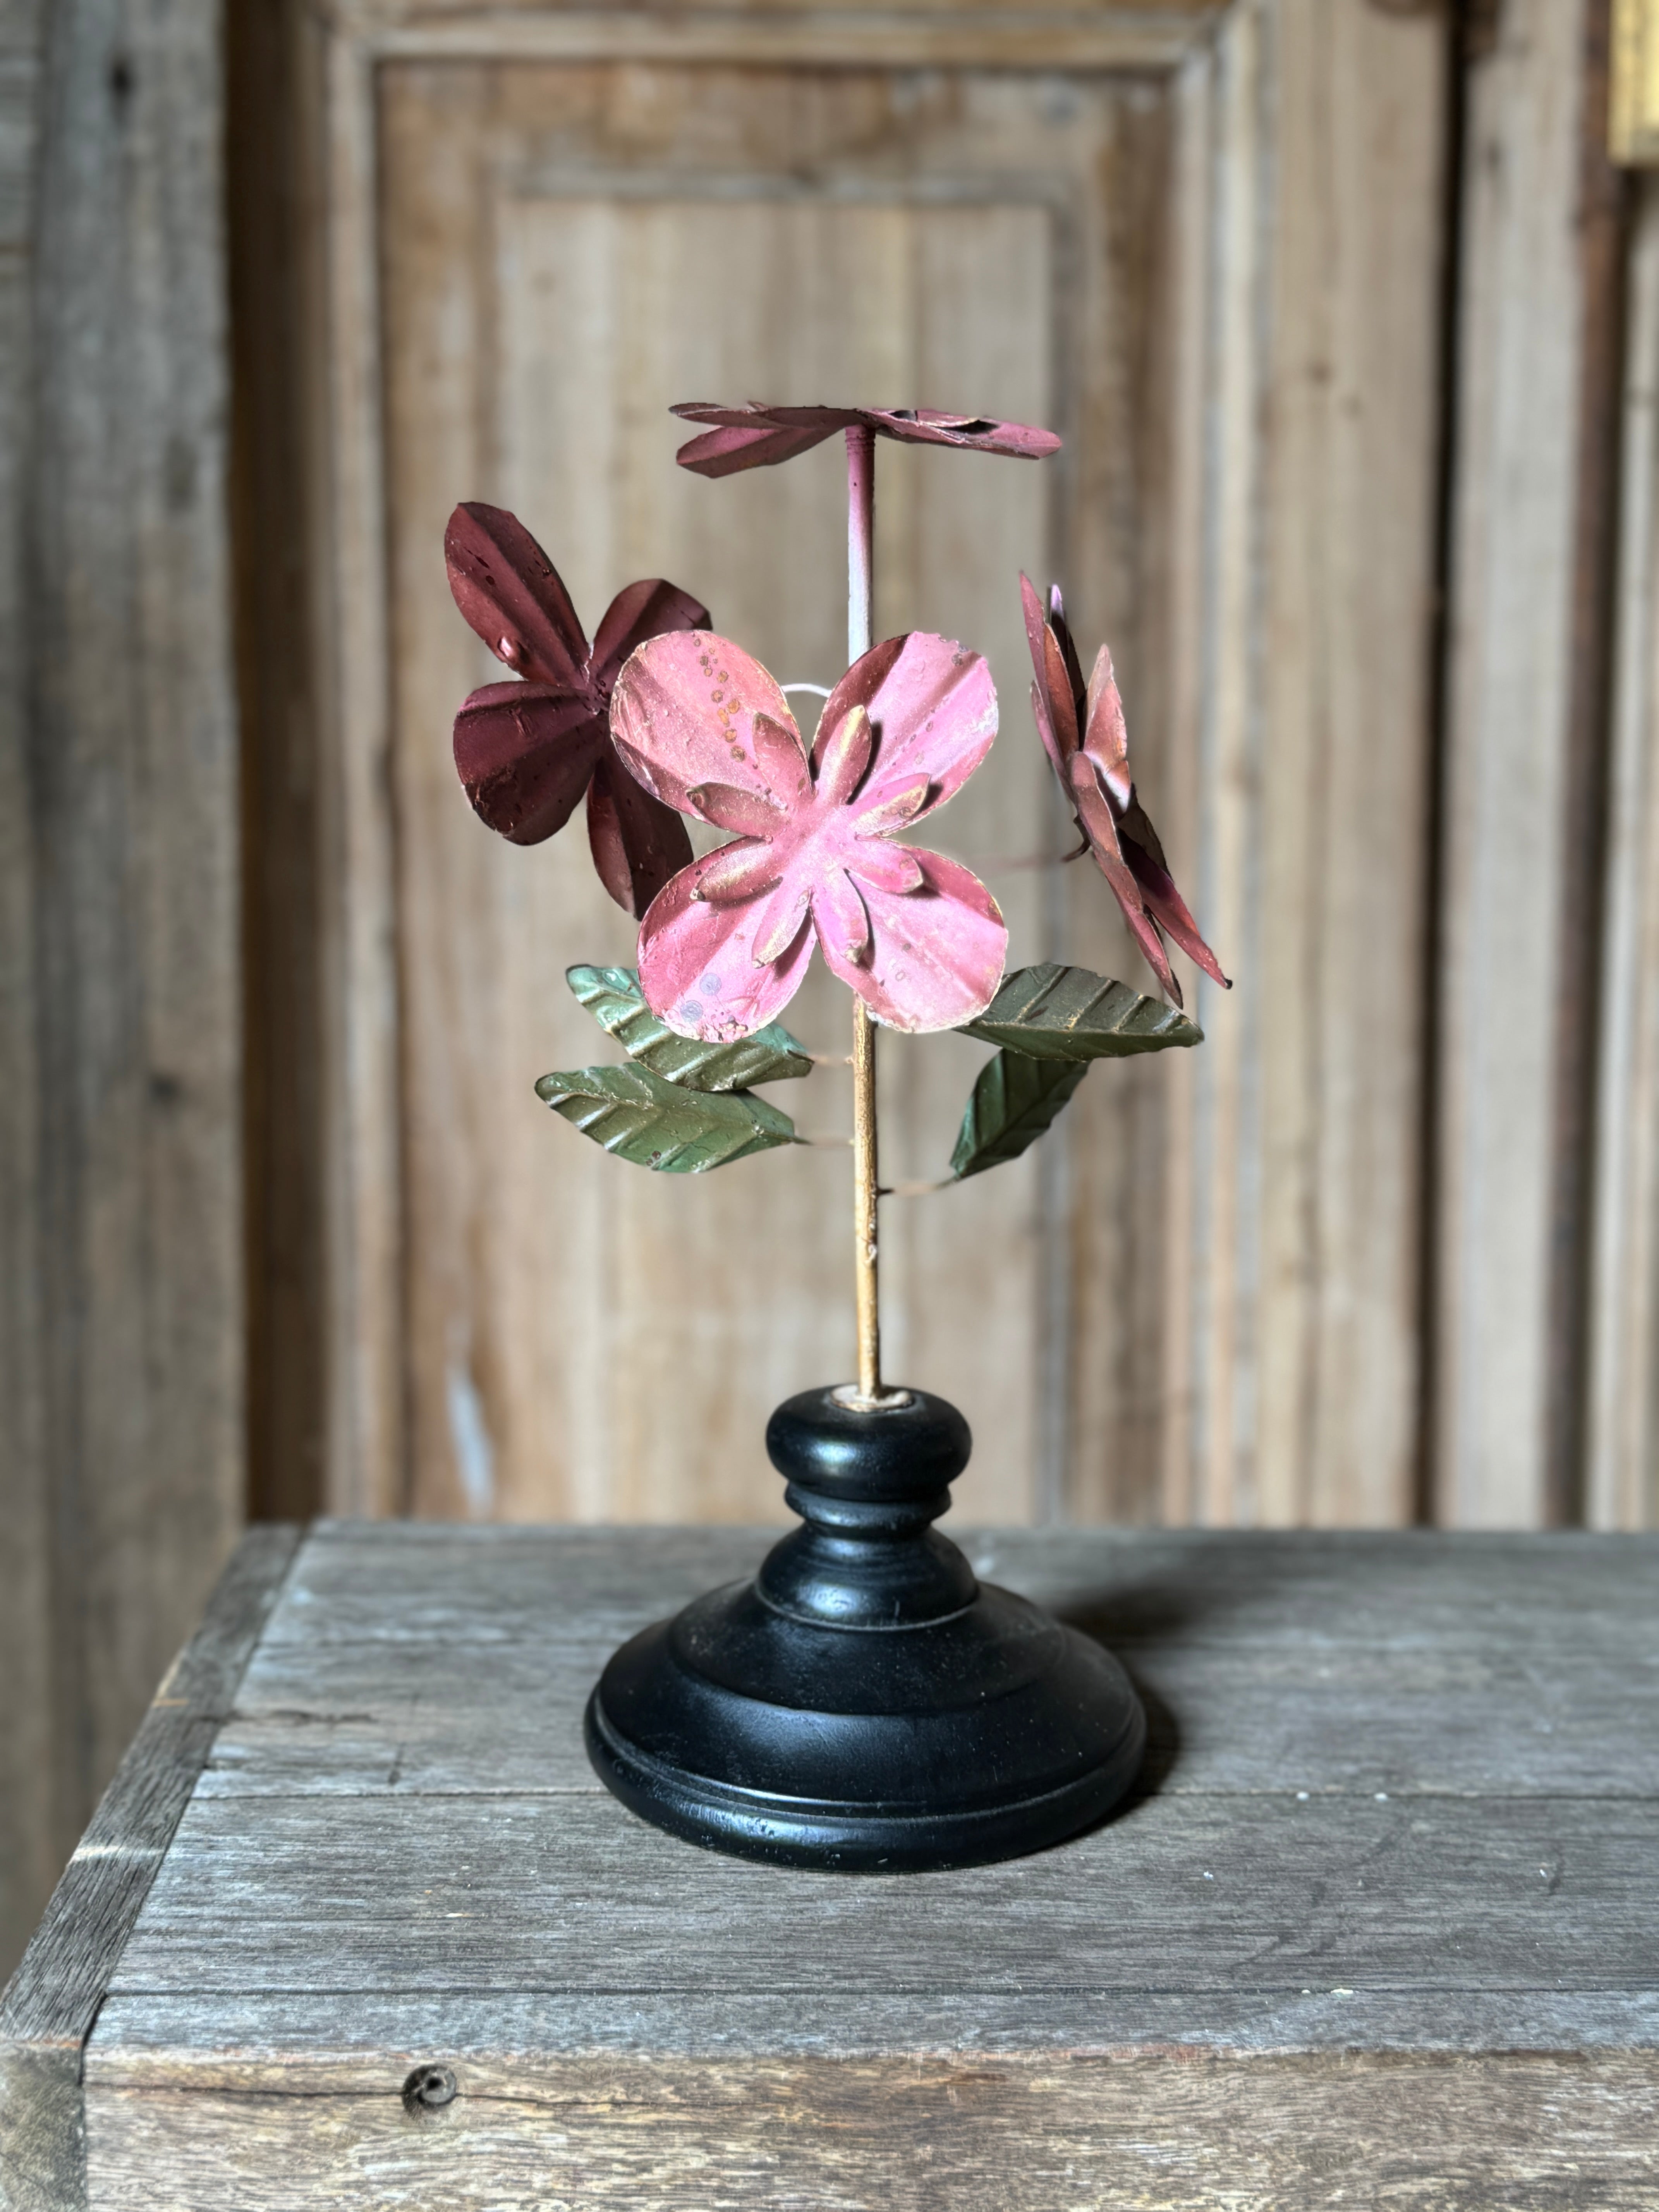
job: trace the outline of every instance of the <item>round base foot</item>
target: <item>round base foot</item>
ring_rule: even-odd
[[[754,1581],[714,1592],[635,1638],[612,1656],[590,1702],[585,1723],[588,1753],[602,1781],[639,1815],[704,1847],[791,1864],[872,1872],[933,1869],[1012,1856],[1056,1842],[1101,1819],[1133,1782],[1145,1747],[1145,1716],[1127,1675],[1107,1651],[1018,1596],[978,1583],[965,1557],[932,1528],[971,1449],[967,1425],[953,1407],[921,1392],[896,1392],[873,1406],[826,1390],[792,1398],[772,1416],[766,1443],[804,1524],[777,1544]]]
[[[985,1585],[953,1616],[893,1632],[813,1625],[779,1613],[749,1583],[715,1592],[635,1638],[613,1656],[587,1707],[587,1752],[602,1780],[635,1813],[687,1842],[785,1864],[860,1871],[913,1871],[986,1862],[1035,1850],[1093,1825],[1131,1785],[1143,1753],[1146,1727],[1139,1698],[1120,1664],[1100,1647],[1013,1594]]]

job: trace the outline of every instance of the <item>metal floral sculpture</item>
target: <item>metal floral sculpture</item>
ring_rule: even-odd
[[[489,507],[458,509],[449,535],[451,582],[466,619],[520,679],[472,695],[456,720],[456,763],[479,813],[517,842],[550,835],[586,791],[593,856],[611,894],[639,916],[637,969],[572,967],[568,985],[627,1061],[547,1074],[535,1086],[546,1104],[611,1152],[659,1172],[700,1173],[805,1139],[758,1086],[809,1075],[814,1060],[780,1023],[817,950],[851,995],[856,1382],[791,1395],[768,1421],[765,1445],[798,1521],[747,1581],[726,1583],[633,1636],[609,1657],[583,1717],[587,1755],[604,1785],[641,1817],[694,1844],[789,1865],[876,1873],[976,1863],[1051,1844],[1101,1819],[1132,1784],[1147,1739],[1145,1711],[1127,1672],[1099,1643],[985,1580],[934,1526],[972,1447],[962,1413],[928,1391],[885,1386],[879,1357],[877,1030],[965,1032],[994,1048],[971,1092],[942,1189],[1020,1156],[1054,1121],[1097,1060],[1197,1043],[1164,949],[1164,933],[1225,982],[1175,886],[1129,777],[1121,706],[1104,648],[1085,690],[1056,592],[1047,614],[1024,584],[1039,735],[1091,849],[1172,1005],[1081,969],[1049,963],[1005,972],[1009,936],[992,894],[965,866],[909,840],[982,763],[998,732],[996,691],[980,654],[934,633],[871,638],[874,456],[878,438],[1038,460],[1059,445],[1044,429],[923,410],[694,404],[674,410],[707,427],[678,458],[709,477],[785,461],[844,430],[848,470],[848,665],[806,738],[781,684],[672,585],[635,584],[615,601],[590,652],[552,565],[515,519]],[[723,839],[693,859],[687,819]]]
[[[457,508],[446,538],[451,581],[460,611],[520,681],[489,685],[465,700],[455,721],[456,763],[477,811],[514,842],[535,843],[559,829],[586,793],[593,860],[611,896],[640,918],[638,970],[573,967],[570,988],[629,1055],[628,1064],[546,1075],[536,1086],[546,1103],[611,1152],[661,1172],[700,1172],[799,1139],[789,1117],[751,1086],[810,1073],[812,1059],[778,1023],[817,950],[853,994],[854,1244],[860,1371],[850,1406],[885,1406],[879,1358],[875,1030],[967,1032],[996,1046],[969,1100],[946,1183],[1019,1157],[1052,1123],[1096,1060],[1198,1043],[1164,939],[1230,988],[1179,892],[1129,776],[1123,710],[1105,647],[1085,687],[1057,586],[1046,609],[1022,575],[1036,728],[1081,831],[1171,1006],[1080,969],[1046,963],[1004,974],[1008,935],[994,898],[966,866],[902,840],[955,794],[987,756],[998,729],[997,698],[985,660],[951,639],[921,632],[871,643],[874,453],[877,437],[1039,460],[1059,447],[1052,432],[1000,420],[921,410],[696,404],[672,410],[708,428],[679,450],[680,465],[710,477],[785,461],[844,430],[848,459],[848,668],[826,700],[809,746],[776,680],[682,591],[657,580],[630,586],[612,602],[590,651],[553,564],[515,517],[480,504]],[[728,841],[695,860],[683,816],[728,834]]]
[[[467,502],[454,509],[444,546],[452,591],[461,613],[494,654],[524,680],[488,685],[470,695],[455,718],[454,751],[457,768],[475,810],[489,826],[515,843],[535,844],[556,834],[585,794],[590,846],[598,873],[613,900],[635,915],[642,914],[664,883],[690,858],[690,843],[678,816],[643,791],[614,759],[608,726],[611,690],[623,663],[640,643],[663,632],[707,625],[708,611],[672,584],[654,579],[630,584],[611,601],[590,649],[562,580],[539,545],[514,515],[491,506]]]
[[[969,869],[939,854],[891,842],[950,799],[988,753],[996,731],[995,694],[985,660],[938,636],[915,633],[885,642],[856,660],[826,700],[809,755],[781,690],[764,669],[730,641],[701,631],[656,639],[633,656],[620,680],[611,711],[618,754],[655,797],[735,836],[673,878],[651,907],[640,929],[640,981],[647,1000],[670,1026],[690,1036],[731,1040],[775,1018],[797,990],[816,941],[832,969],[885,1026],[910,1032],[951,1029],[988,1006],[1003,972],[1008,937],[994,899]]]
[[[679,465],[711,477],[784,461],[817,446],[840,429],[886,437],[902,442],[945,445],[1018,458],[1042,459],[1060,449],[1060,440],[1046,429],[981,417],[957,416],[929,410],[886,410],[750,404],[735,407],[684,402],[671,410],[678,417],[716,427],[683,447],[677,456]]]
[[[1020,578],[1028,639],[1036,674],[1030,699],[1038,732],[1085,841],[1104,875],[1130,927],[1164,991],[1182,1006],[1182,992],[1170,966],[1160,928],[1224,989],[1231,987],[1174,884],[1157,834],[1139,803],[1128,769],[1126,720],[1108,647],[1102,644],[1087,687],[1066,619],[1060,586],[1051,586],[1047,616],[1028,577]]]

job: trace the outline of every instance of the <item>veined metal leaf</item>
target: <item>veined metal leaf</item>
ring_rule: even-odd
[[[806,1076],[814,1064],[803,1046],[781,1024],[772,1024],[733,1043],[717,1043],[682,1037],[667,1028],[651,1010],[641,991],[635,969],[578,965],[567,969],[567,982],[578,1000],[633,1060],[674,1085],[709,1093],[730,1092],[758,1083]]]
[[[985,1013],[963,1026],[963,1032],[1005,1048],[1043,1060],[1075,1062],[1141,1054],[1201,1042],[1203,1031],[1182,1012],[1085,969],[1042,963],[1008,975]]]
[[[678,1086],[643,1066],[627,1065],[545,1074],[535,1085],[538,1097],[561,1115],[614,1155],[657,1171],[681,1174],[704,1172],[758,1152],[796,1141],[793,1124],[786,1115],[744,1092],[713,1094]]]
[[[1004,1049],[982,1068],[969,1098],[951,1164],[952,1177],[958,1181],[1018,1157],[1046,1132],[1089,1072],[1087,1059],[1042,1059]]]

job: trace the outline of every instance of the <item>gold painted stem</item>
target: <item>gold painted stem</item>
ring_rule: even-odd
[[[855,1297],[858,1345],[858,1396],[872,1404],[882,1395],[878,1291],[878,1180],[875,1078],[875,1024],[860,999],[854,998],[854,1135]]]
[[[858,1398],[871,1405],[881,1397],[878,1237],[878,1189],[875,1072],[875,1025],[861,1000],[854,996],[854,1140],[855,1303],[858,1347]],[[871,647],[873,574],[874,433],[860,424],[846,431],[848,482],[848,663],[860,659]]]

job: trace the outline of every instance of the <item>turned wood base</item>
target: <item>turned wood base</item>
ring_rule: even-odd
[[[955,1408],[923,1393],[894,1393],[899,1402],[866,1411],[827,1389],[793,1398],[772,1416],[766,1443],[804,1524],[777,1544],[754,1580],[716,1590],[635,1638],[613,1656],[586,1708],[586,1747],[599,1777],[632,1811],[698,1845],[779,1863],[863,1872],[922,1870],[1011,1857],[1057,1842],[1102,1819],[1133,1782],[1146,1745],[1146,1717],[1127,1675],[1107,1650],[1026,1600],[976,1580],[964,1555],[933,1528],[971,1449],[967,1425]]]

